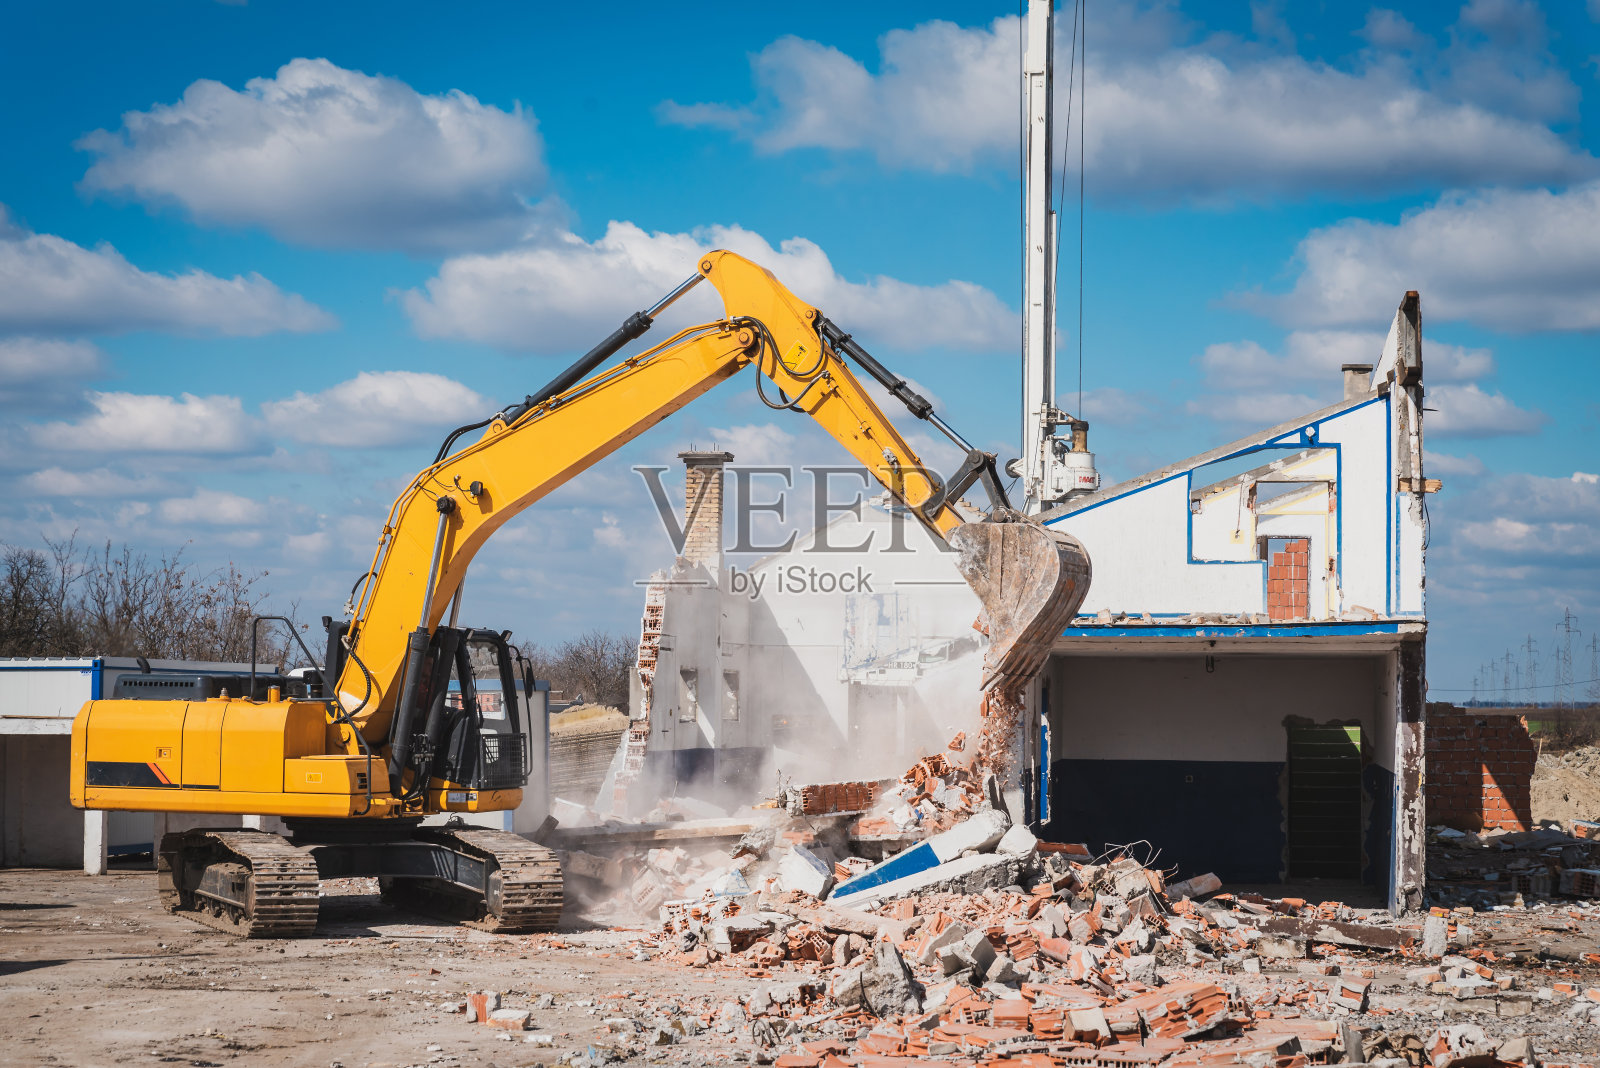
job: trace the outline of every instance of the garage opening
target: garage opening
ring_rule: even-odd
[[[1288,730],[1288,866],[1290,878],[1360,879],[1362,864],[1362,742],[1360,725],[1289,725]]]

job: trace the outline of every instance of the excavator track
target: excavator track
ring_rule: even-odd
[[[296,847],[280,836],[263,831],[235,830],[193,830],[164,835],[158,852],[158,890],[162,904],[169,912],[242,938],[284,938],[309,936],[314,932],[318,918],[319,878],[316,864],[310,852]]]
[[[562,914],[563,884],[559,863],[552,851],[510,832],[464,827],[448,827],[419,830],[417,837],[461,852],[488,864],[489,895],[468,895],[458,886],[440,880],[422,879],[382,879],[383,897],[399,908],[455,920],[476,929],[501,933],[528,933],[554,930]]]

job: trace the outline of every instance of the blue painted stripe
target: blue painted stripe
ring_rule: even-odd
[[[1063,630],[1062,637],[1269,637],[1273,638],[1392,634],[1399,633],[1400,622],[1339,622],[1322,624],[1278,625],[1206,625],[1187,627],[1146,625],[1132,626],[1069,626]]]
[[[925,840],[880,863],[867,871],[835,887],[831,896],[841,898],[937,867],[940,862],[929,842]]]

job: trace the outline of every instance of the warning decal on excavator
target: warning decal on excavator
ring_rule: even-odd
[[[178,788],[178,784],[172,782],[154,762],[88,761],[87,766],[87,785],[109,787],[133,787]]]

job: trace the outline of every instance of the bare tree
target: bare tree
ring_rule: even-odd
[[[54,553],[54,560],[37,550],[6,546],[3,559],[4,574],[0,578],[0,656],[50,656],[72,655],[80,652],[81,636],[70,597],[74,576],[70,554]]]
[[[183,550],[154,558],[125,546],[117,550],[108,541],[100,552],[79,555],[71,541],[49,542],[50,556],[33,549],[6,547],[0,579],[0,655],[23,656],[103,655],[241,662],[250,659],[251,620],[265,608],[266,592],[259,587],[268,572],[246,573],[231,563],[210,572],[198,573],[182,559]],[[264,627],[256,655],[265,664],[284,663],[291,646],[282,626]]]
[[[574,700],[581,696],[585,702],[605,705],[627,710],[629,695],[629,676],[634,664],[636,652],[634,643],[629,638],[595,629],[563,643],[552,650],[532,643],[522,646],[522,652],[532,663],[535,676],[550,681],[553,690],[559,691],[566,700]]]

